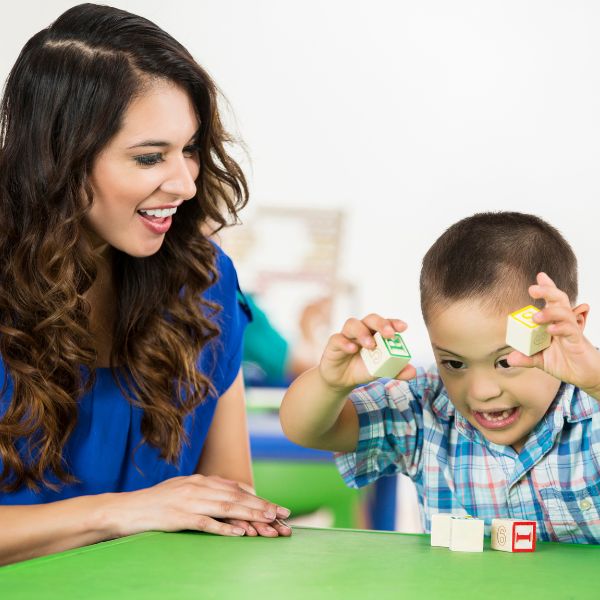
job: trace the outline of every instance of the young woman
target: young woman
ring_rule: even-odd
[[[148,530],[196,530],[225,535],[290,535],[290,529],[278,520],[290,512],[254,495],[240,371],[242,334],[249,317],[238,300],[236,274],[231,261],[200,232],[207,220],[224,226],[247,201],[247,186],[239,166],[225,152],[228,139],[219,119],[215,84],[179,43],[149,20],[109,7],[85,4],[70,9],[26,44],[9,76],[0,110],[0,547],[1,564]]]

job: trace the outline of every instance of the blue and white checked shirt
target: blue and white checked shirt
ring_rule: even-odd
[[[416,378],[407,383],[394,380],[378,380],[354,390],[350,396],[357,410],[360,426],[359,441],[355,452],[335,454],[337,465],[347,485],[361,488],[380,477],[400,472],[409,476],[416,484],[425,532],[430,530],[430,517],[434,512],[451,512],[458,515],[469,514],[485,520],[487,533],[493,517],[537,520],[539,540],[600,544],[600,403],[574,386],[563,383],[547,413],[530,434],[522,451],[518,454],[509,446],[497,445],[485,439],[453,406],[435,368],[428,371],[419,370]]]

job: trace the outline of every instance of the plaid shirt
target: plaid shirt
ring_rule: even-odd
[[[509,446],[497,445],[485,439],[453,406],[435,368],[427,372],[420,369],[416,378],[407,383],[394,380],[378,380],[354,390],[350,396],[358,413],[360,428],[356,452],[335,454],[337,465],[347,485],[360,488],[383,476],[404,473],[416,483],[425,532],[430,530],[430,516],[437,512],[449,512],[459,515],[469,514],[485,520],[487,534],[493,517],[537,520],[539,540],[600,544],[600,403],[574,386],[563,383],[546,414],[530,434],[522,451],[518,454]]]

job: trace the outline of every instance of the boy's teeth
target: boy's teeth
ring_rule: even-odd
[[[174,215],[178,209],[176,208],[156,209],[140,210],[139,212],[145,215],[157,217],[162,218]]]
[[[506,410],[499,412],[483,412],[481,413],[486,420],[495,421],[499,421],[507,418],[511,413],[513,409],[508,409],[510,410]]]

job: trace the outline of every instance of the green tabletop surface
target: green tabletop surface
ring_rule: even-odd
[[[86,598],[163,600],[196,599],[326,599],[362,600],[388,598],[512,600],[600,599],[600,559],[600,546],[539,543],[535,552],[514,554],[490,550],[487,538],[484,553],[460,553],[429,545],[429,536],[383,532],[295,527],[292,538],[227,538],[192,532],[170,533],[150,532],[31,560],[0,568],[0,598],[14,600]]]

